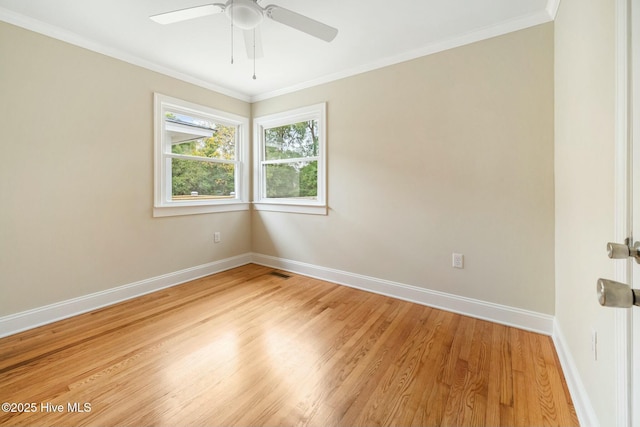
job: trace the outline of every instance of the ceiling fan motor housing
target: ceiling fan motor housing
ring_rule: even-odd
[[[234,25],[242,29],[247,30],[254,29],[260,24],[264,17],[262,8],[253,0],[229,0],[226,5],[225,10],[226,14],[232,21]]]

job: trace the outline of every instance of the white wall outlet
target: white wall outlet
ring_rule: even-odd
[[[452,255],[452,267],[455,268],[463,269],[464,267],[464,254],[454,253]]]
[[[218,243],[221,242],[221,233],[219,232],[214,232],[214,243]]]

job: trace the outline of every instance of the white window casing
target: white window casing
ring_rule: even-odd
[[[253,207],[258,210],[327,215],[326,180],[326,102],[305,107],[260,117],[254,119],[253,148],[253,156],[254,162],[253,175],[254,192]],[[273,159],[267,159],[265,133],[271,129],[288,126],[312,121],[316,121],[317,125],[317,155],[304,155],[300,157],[289,157],[285,156]],[[317,193],[311,197],[273,196],[268,196],[266,168],[298,164],[308,164],[317,162]]]
[[[158,217],[244,210],[249,210],[249,119],[244,117],[164,95],[155,93],[154,98],[154,203],[153,216]],[[174,197],[172,183],[172,164],[174,160],[189,164],[198,162],[214,165],[225,165],[229,168],[233,167],[233,180],[234,190],[222,197],[198,197],[197,191],[181,197]],[[172,152],[172,146],[180,143],[172,139],[188,141],[212,137],[216,125],[235,129],[235,146],[233,158],[229,159],[217,157],[202,157]],[[167,114],[184,116],[193,121],[211,124],[212,129],[192,123],[167,120]]]

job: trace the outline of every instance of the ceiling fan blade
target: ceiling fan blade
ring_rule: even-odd
[[[225,4],[209,4],[163,13],[150,16],[150,19],[160,24],[170,24],[182,21],[215,14],[223,11]]]
[[[336,36],[338,32],[337,29],[325,24],[276,5],[270,5],[265,8],[266,17],[267,16],[273,20],[328,42],[332,41]]]
[[[259,59],[264,56],[261,37],[260,27],[257,27],[251,30],[244,30],[243,32],[246,51],[248,59]],[[254,42],[255,44],[255,58],[254,55]]]

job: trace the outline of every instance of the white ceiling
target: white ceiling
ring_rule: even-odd
[[[0,0],[0,19],[32,30],[249,101],[263,99],[294,90],[362,72],[553,20],[559,0],[261,0],[260,5],[276,4],[337,28],[340,32],[330,44],[266,18],[261,25],[264,57],[255,61],[257,80],[252,80],[254,62],[246,57],[242,32],[237,29],[234,36],[234,64],[230,64],[231,46],[230,22],[224,13],[168,25],[160,25],[148,19],[149,15],[205,4],[205,0]]]

